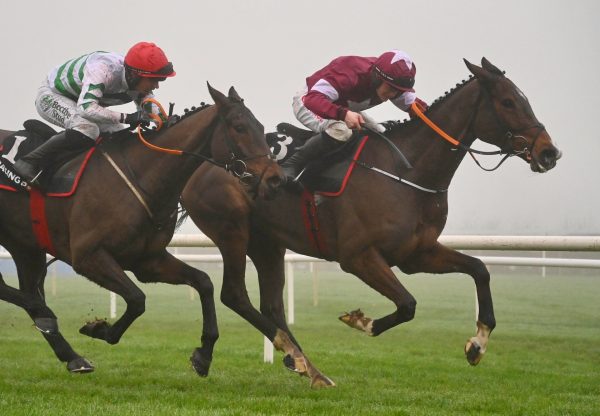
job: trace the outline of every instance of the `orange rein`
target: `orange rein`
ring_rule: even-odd
[[[154,145],[145,140],[142,134],[141,129],[141,125],[138,125],[137,130],[138,136],[140,140],[144,145],[153,150],[165,153],[177,155],[182,155],[184,151],[173,149],[165,148]],[[141,102],[141,106],[149,102],[155,104],[158,108],[160,112],[166,119],[167,115],[161,104],[156,100],[152,98],[147,98]],[[161,129],[163,125],[162,119],[159,114],[150,113],[149,116],[156,122],[157,126],[157,131]]]
[[[432,129],[437,133],[443,138],[455,146],[459,146],[460,142],[450,136],[446,133],[426,116],[423,113],[415,102],[410,105],[413,112]]]

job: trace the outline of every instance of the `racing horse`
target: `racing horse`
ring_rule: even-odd
[[[48,233],[55,257],[71,265],[75,271],[97,284],[121,296],[127,304],[125,312],[112,325],[103,320],[89,322],[79,330],[83,334],[116,345],[127,329],[145,310],[145,295],[126,275],[125,270],[131,270],[139,281],[189,285],[198,291],[201,302],[203,320],[200,346],[193,351],[191,362],[197,374],[207,376],[218,332],[212,284],[207,274],[183,263],[167,252],[166,247],[174,233],[179,199],[186,182],[202,162],[209,161],[219,166],[235,169],[258,196],[269,194],[282,182],[283,176],[266,143],[263,126],[246,106],[232,86],[227,96],[207,85],[215,104],[190,111],[176,123],[153,134],[149,149],[129,134],[124,138],[102,141],[92,154],[74,195],[68,198],[45,198],[45,207]],[[41,249],[32,229],[32,219],[29,214],[30,194],[25,191],[14,192],[0,191],[0,244],[10,252],[17,267],[19,289],[7,285],[0,276],[0,298],[25,309],[45,338],[60,361],[67,363],[67,369],[72,372],[90,372],[95,368],[87,359],[76,353],[59,331],[57,318],[45,302],[43,285],[46,273],[46,251]]]
[[[308,361],[286,324],[283,305],[284,255],[286,248],[302,254],[338,262],[344,271],[353,274],[394,303],[396,309],[386,316],[373,320],[357,309],[340,317],[343,322],[372,336],[376,336],[393,327],[413,319],[417,302],[399,281],[391,269],[395,265],[404,273],[466,273],[474,279],[479,307],[476,334],[466,342],[465,351],[468,362],[475,366],[485,353],[490,334],[496,325],[490,288],[490,274],[482,261],[444,246],[437,241],[445,225],[448,211],[447,191],[456,170],[474,141],[478,139],[496,146],[506,155],[516,155],[525,161],[534,172],[545,172],[553,168],[561,155],[543,125],[537,120],[526,97],[502,72],[483,57],[481,67],[464,61],[472,75],[432,104],[425,116],[455,140],[454,145],[445,141],[421,119],[394,124],[386,130],[387,139],[406,156],[413,168],[398,163],[398,152],[392,152],[387,142],[371,136],[366,143],[343,193],[336,197],[321,196],[317,206],[312,205],[312,212],[304,212],[302,196],[288,191],[273,200],[251,200],[232,179],[219,170],[205,164],[194,174],[182,193],[182,204],[198,227],[217,244],[225,261],[221,301],[247,320],[273,342],[274,346],[285,353],[284,362],[287,366],[311,378],[311,385],[328,386],[335,384]],[[256,266],[260,288],[260,312],[254,308],[247,296],[244,279],[246,252]],[[312,226],[319,234],[306,230],[302,216],[315,216]],[[206,193],[211,189],[220,189],[219,193]]]

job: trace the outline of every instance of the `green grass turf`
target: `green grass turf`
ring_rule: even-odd
[[[216,287],[220,333],[209,378],[199,378],[191,368],[188,359],[199,342],[201,315],[198,297],[191,301],[188,288],[163,285],[139,285],[147,295],[146,311],[115,346],[77,334],[84,320],[108,316],[109,294],[82,278],[57,278],[57,295],[50,295],[51,282],[46,282],[48,303],[59,317],[61,331],[74,348],[97,366],[95,373],[81,375],[69,374],[34,327],[24,311],[0,301],[0,415],[376,415],[599,415],[600,411],[600,283],[599,276],[547,277],[523,276],[493,276],[492,288],[498,325],[491,338],[486,355],[477,367],[468,366],[462,350],[466,340],[474,334],[474,285],[469,277],[420,275],[400,278],[418,300],[416,319],[373,338],[345,326],[336,318],[341,312],[360,307],[370,317],[380,317],[394,310],[390,302],[353,277],[339,272],[320,271],[318,305],[313,307],[311,274],[296,270],[296,323],[291,327],[311,361],[338,384],[336,388],[312,390],[307,380],[285,370],[278,352],[273,365],[262,363],[262,335],[219,302],[220,270],[209,270]],[[248,280],[250,296],[257,305],[256,275],[249,271]],[[5,277],[8,284],[16,285],[14,277]],[[119,299],[118,310],[122,312],[125,304]]]

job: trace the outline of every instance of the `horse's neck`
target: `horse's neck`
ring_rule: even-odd
[[[402,132],[399,132],[402,137],[396,137],[394,140],[397,145],[405,154],[413,166],[412,170],[407,173],[407,179],[418,181],[419,185],[440,189],[447,189],[455,172],[465,155],[465,151],[451,144],[419,119],[406,137]],[[471,82],[445,98],[427,112],[427,116],[437,125],[448,134],[466,145],[470,145],[474,139],[468,131],[476,110],[480,86],[475,82]]]
[[[201,159],[187,155],[174,155],[150,149],[139,143],[135,143],[129,148],[130,152],[126,157],[138,181],[139,185],[149,199],[148,203],[153,205],[153,200],[158,200],[161,206],[169,205],[169,201],[176,203],[187,181],[201,163]],[[210,136],[209,131],[216,119],[217,109],[213,106],[187,117],[156,137],[152,144],[163,148],[181,150],[188,153],[203,153],[210,152]]]

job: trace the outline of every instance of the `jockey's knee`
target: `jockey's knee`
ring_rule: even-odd
[[[100,134],[100,129],[98,125],[89,121],[76,115],[66,127],[67,128],[78,132],[90,139],[94,141],[97,139]]]
[[[323,131],[332,138],[339,141],[344,142],[348,141],[352,135],[352,130],[347,126],[345,122],[336,120],[330,123]]]

